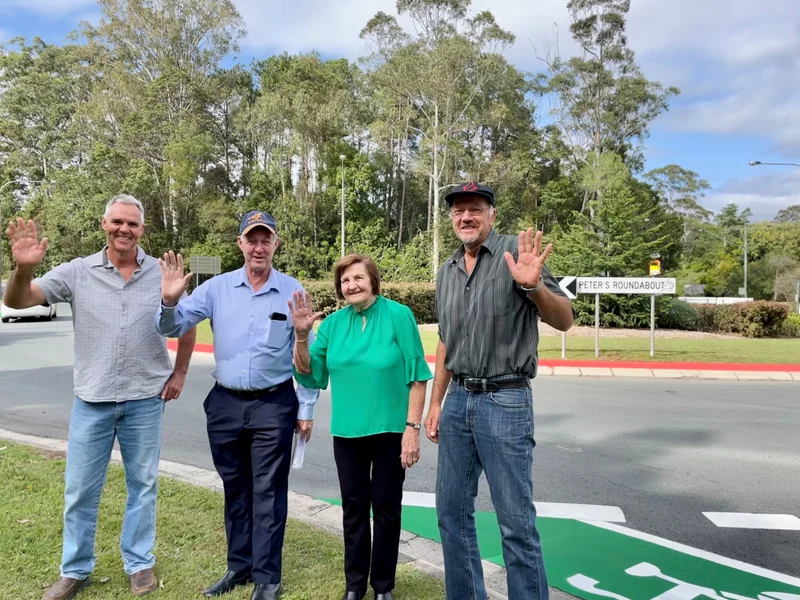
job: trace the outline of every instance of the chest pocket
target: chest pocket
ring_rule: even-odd
[[[479,302],[484,315],[488,318],[497,318],[506,316],[513,311],[515,299],[513,288],[513,279],[502,275],[498,275],[486,281],[481,292]]]
[[[278,349],[283,347],[289,343],[289,339],[293,326],[289,317],[284,321],[273,319],[269,319],[268,331],[266,343],[269,348]]]

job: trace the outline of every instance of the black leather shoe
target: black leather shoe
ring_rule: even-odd
[[[235,587],[253,582],[250,574],[244,575],[238,574],[233,571],[228,571],[220,580],[208,589],[203,592],[204,597],[214,597],[222,595],[232,591]]]
[[[342,600],[363,600],[364,596],[365,596],[365,592],[348,591],[343,597]]]
[[[393,594],[390,590],[389,592],[381,593],[377,593],[375,596],[375,600],[394,600],[394,598]]]
[[[281,584],[256,584],[250,600],[278,600],[282,592]]]

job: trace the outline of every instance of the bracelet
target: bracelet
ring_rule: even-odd
[[[537,293],[541,288],[543,284],[543,279],[541,275],[539,279],[535,286],[531,288],[527,288],[521,285],[522,284],[517,284],[517,287],[521,290],[527,293]]]
[[[296,337],[296,342],[300,343],[304,343],[308,341],[309,337],[308,334],[305,338],[301,339],[298,337]]]

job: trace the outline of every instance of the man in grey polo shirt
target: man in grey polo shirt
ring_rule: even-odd
[[[447,600],[486,600],[486,595],[474,521],[474,511],[480,473],[485,471],[501,531],[504,561],[506,566],[509,600],[548,600],[548,588],[540,541],[535,522],[532,476],[534,440],[533,400],[529,381],[536,375],[539,318],[563,332],[572,327],[574,315],[571,304],[544,263],[552,247],[541,250],[541,233],[529,229],[518,236],[500,235],[492,229],[496,216],[494,194],[490,187],[470,181],[453,189],[447,196],[454,231],[463,244],[440,268],[437,278],[436,300],[440,339],[437,350],[435,378],[425,427],[428,437],[439,445],[436,502],[445,563]]]
[[[164,403],[181,395],[197,332],[193,329],[180,338],[175,368],[171,366],[165,339],[156,332],[153,322],[161,301],[161,272],[157,261],[137,246],[144,229],[144,210],[138,199],[122,194],[109,200],[102,223],[108,243],[99,253],[62,264],[33,281],[34,270],[43,260],[47,247],[46,237],[39,242],[34,224],[19,219],[7,229],[16,266],[5,291],[4,304],[15,309],[66,301],[72,305],[74,332],[74,401],[70,422],[65,483],[65,502],[61,578],[44,593],[43,600],[69,600],[88,584],[95,562],[94,546],[99,502],[115,438],[119,441],[126,477],[128,496],[121,537],[121,553],[132,594],[142,596],[158,588],[153,569],[158,468]]]

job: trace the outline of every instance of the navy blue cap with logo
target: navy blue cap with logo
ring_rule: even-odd
[[[264,211],[251,211],[244,215],[241,221],[239,229],[239,236],[244,235],[256,227],[264,227],[271,231],[277,237],[277,227],[274,218],[268,213]]]
[[[469,181],[455,186],[445,197],[446,202],[451,206],[456,199],[460,196],[475,195],[483,197],[493,206],[495,206],[495,198],[492,188],[484,184],[477,183],[473,181]]]

